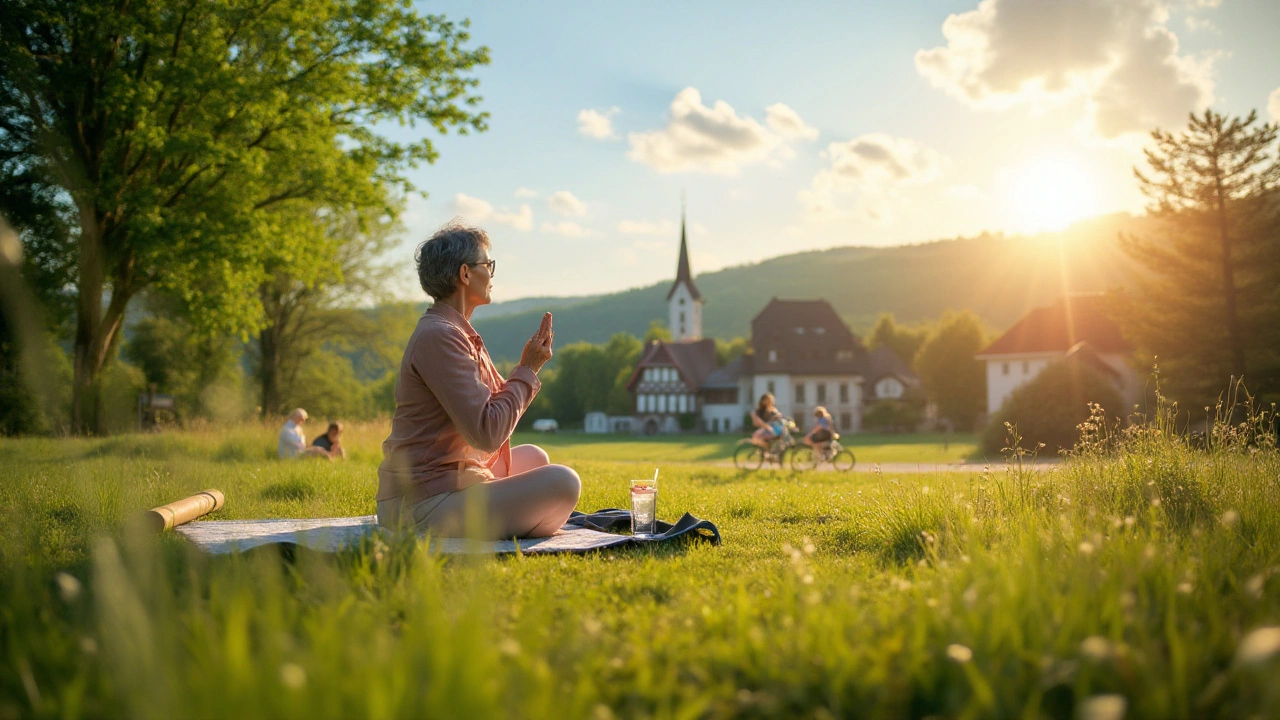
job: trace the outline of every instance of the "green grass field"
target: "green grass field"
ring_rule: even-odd
[[[1121,451],[1094,452],[1043,473],[1004,468],[988,474],[739,473],[720,464],[722,444],[589,441],[566,435],[545,438],[554,458],[574,462],[584,481],[581,509],[623,506],[636,463],[665,462],[658,514],[668,520],[685,510],[718,523],[725,543],[554,557],[442,558],[411,537],[379,542],[335,557],[301,554],[290,563],[270,551],[216,559],[202,556],[175,537],[145,538],[127,532],[124,521],[143,509],[212,486],[227,493],[222,518],[370,514],[383,425],[353,427],[348,463],[275,462],[273,429],[250,427],[92,440],[0,440],[0,718],[157,717],[558,717],[879,717],[1176,718],[1280,716],[1280,629],[1280,583],[1280,455],[1272,448],[1219,445],[1211,452],[1192,451],[1154,432],[1131,438]]]

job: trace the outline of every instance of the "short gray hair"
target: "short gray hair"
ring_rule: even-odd
[[[436,301],[451,296],[457,289],[458,270],[462,265],[478,263],[482,257],[481,250],[491,248],[489,237],[484,230],[466,225],[456,218],[439,229],[427,240],[419,245],[415,253],[418,275],[422,289]]]

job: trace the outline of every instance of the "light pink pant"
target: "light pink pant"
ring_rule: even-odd
[[[495,466],[495,480],[470,486],[462,490],[433,496],[411,506],[405,506],[398,498],[378,502],[378,523],[390,527],[408,527],[420,532],[427,531],[439,537],[468,537],[484,539],[501,539],[515,537],[545,537],[554,534],[564,523],[576,505],[581,489],[580,480],[576,472],[566,466],[549,464],[548,454],[535,444],[512,447],[511,467]]]

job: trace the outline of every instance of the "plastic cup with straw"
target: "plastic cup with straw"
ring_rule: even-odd
[[[657,534],[656,519],[656,505],[658,469],[655,469],[653,477],[644,479],[634,479],[630,481],[632,528],[633,535],[639,537],[651,536]]]

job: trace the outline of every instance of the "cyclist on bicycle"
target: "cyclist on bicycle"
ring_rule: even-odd
[[[824,406],[817,406],[814,411],[815,425],[805,437],[804,441],[807,445],[815,450],[826,450],[832,440],[836,437],[831,429],[832,417]]]
[[[767,450],[772,442],[783,435],[784,427],[782,416],[774,404],[774,396],[770,393],[766,393],[761,396],[757,407],[751,414],[752,423],[757,427],[751,438],[752,443]]]

